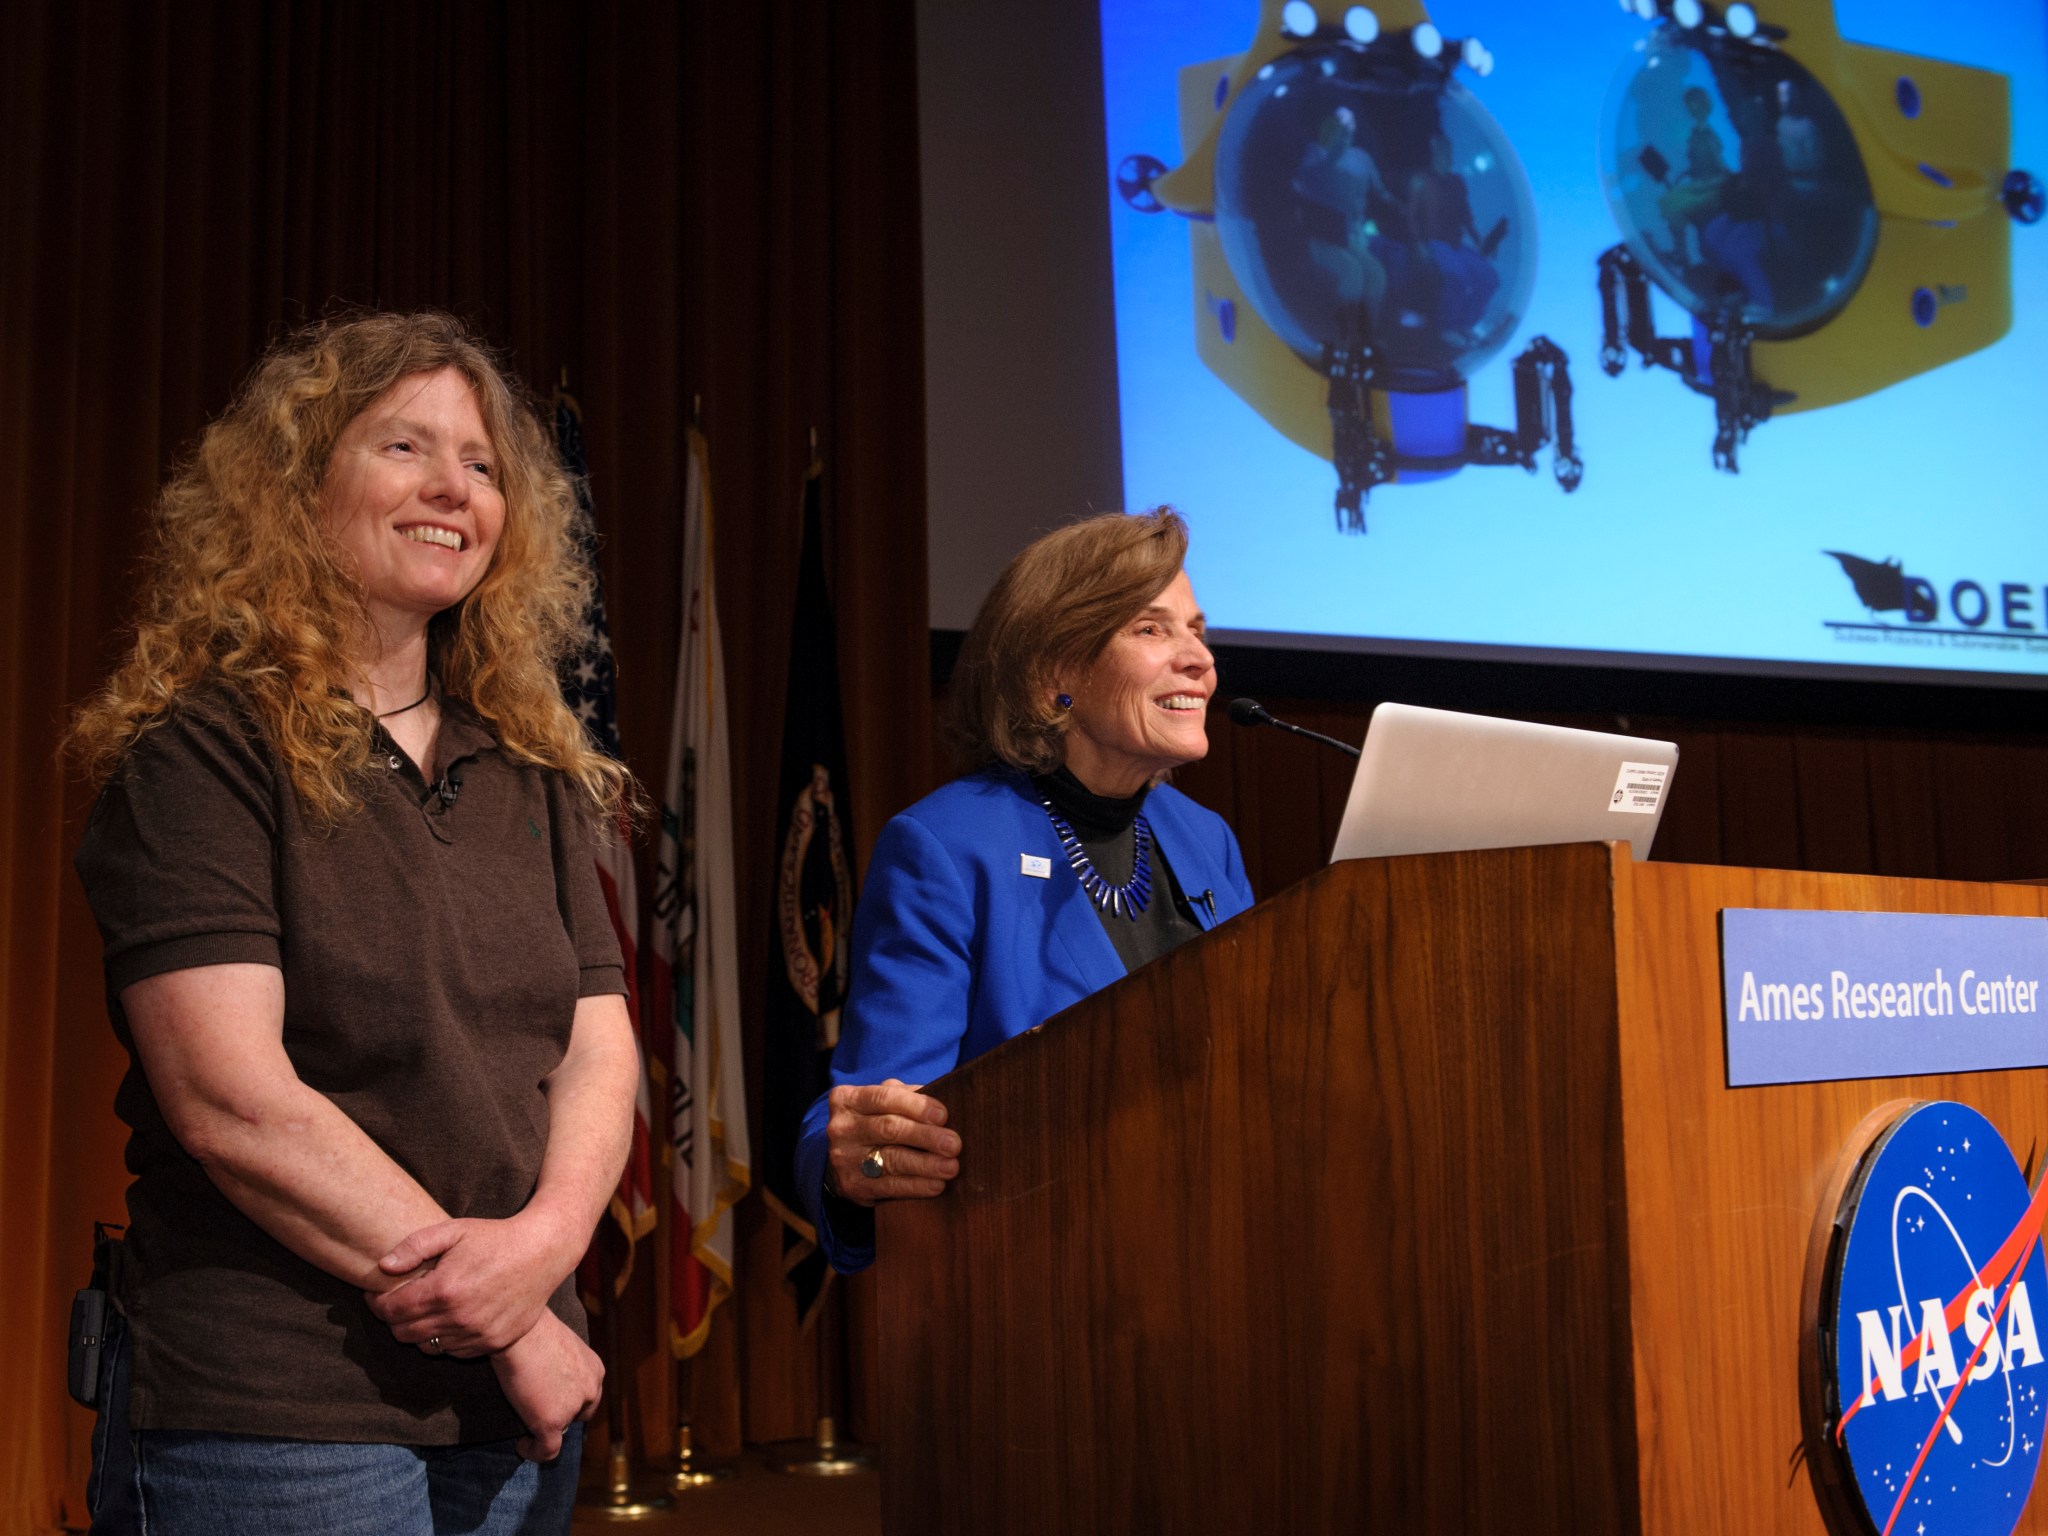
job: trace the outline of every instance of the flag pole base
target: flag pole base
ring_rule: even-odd
[[[678,1449],[675,1469],[670,1480],[671,1490],[678,1494],[735,1478],[739,1472],[737,1464],[730,1462],[713,1462],[705,1460],[696,1450],[691,1426],[686,1423],[678,1426]]]
[[[832,1477],[870,1471],[875,1467],[874,1457],[867,1448],[838,1440],[833,1417],[829,1414],[819,1417],[813,1439],[777,1442],[767,1448],[771,1466],[777,1471],[788,1475],[811,1477]]]
[[[627,1446],[620,1444],[613,1447],[609,1455],[607,1476],[603,1484],[594,1486],[579,1494],[577,1504],[579,1510],[596,1519],[626,1522],[656,1518],[674,1509],[674,1500],[666,1493],[641,1487],[634,1478]]]

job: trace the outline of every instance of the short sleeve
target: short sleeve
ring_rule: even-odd
[[[607,840],[598,836],[594,817],[572,785],[558,775],[552,775],[549,794],[554,836],[558,905],[580,967],[578,998],[610,994],[630,994],[615,917],[622,875],[630,879],[632,852],[622,836]]]
[[[75,863],[102,934],[109,987],[114,992],[154,974],[230,962],[281,965],[276,873],[277,775],[273,759],[250,727],[224,704],[188,703],[136,741],[93,807]]]

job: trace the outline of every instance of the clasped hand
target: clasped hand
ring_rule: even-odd
[[[511,1347],[490,1357],[501,1389],[529,1433],[517,1441],[517,1451],[525,1460],[548,1462],[560,1454],[563,1435],[571,1421],[592,1419],[601,1398],[605,1369],[602,1360],[551,1312],[543,1312],[535,1326]]]
[[[378,1263],[382,1273],[403,1279],[390,1291],[365,1293],[370,1308],[400,1342],[419,1346],[438,1338],[440,1352],[467,1359],[504,1350],[533,1328],[555,1287],[580,1258],[580,1247],[574,1253],[530,1211],[504,1220],[451,1219],[414,1231]]]
[[[885,1199],[937,1196],[959,1172],[960,1136],[945,1128],[946,1106],[894,1078],[879,1084],[837,1086],[830,1091],[827,1130],[829,1183],[841,1197],[866,1205]],[[863,1160],[880,1148],[885,1173],[879,1178],[868,1177],[862,1169]]]
[[[367,1304],[400,1342],[421,1346],[438,1339],[438,1352],[465,1358],[489,1355],[503,1391],[529,1433],[517,1442],[521,1456],[536,1461],[554,1460],[569,1422],[592,1417],[600,1399],[605,1366],[571,1329],[547,1310],[548,1297],[579,1256],[532,1211],[505,1220],[459,1219],[435,1223],[408,1236],[378,1263],[382,1272],[402,1279],[391,1291],[366,1293]]]

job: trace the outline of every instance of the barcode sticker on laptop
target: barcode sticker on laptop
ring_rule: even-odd
[[[1653,814],[1657,812],[1670,770],[1668,765],[1623,761],[1609,804],[1610,811],[1620,813]]]

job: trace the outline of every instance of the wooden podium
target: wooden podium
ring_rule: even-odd
[[[966,1147],[948,1196],[885,1206],[879,1225],[884,1529],[892,1535],[1099,1532],[1824,1533],[1801,1449],[1801,1287],[1817,1211],[1858,1122],[1885,1101],[1953,1097],[1983,1110],[2020,1152],[2048,1134],[2048,1073],[2026,1071],[1730,1090],[1726,1085],[1715,915],[1724,906],[2048,914],[2048,889],[1645,863],[1618,846],[1580,845],[1349,862],[1328,868],[934,1085]],[[2048,1532],[2047,1496],[2034,1500],[2019,1529]]]

